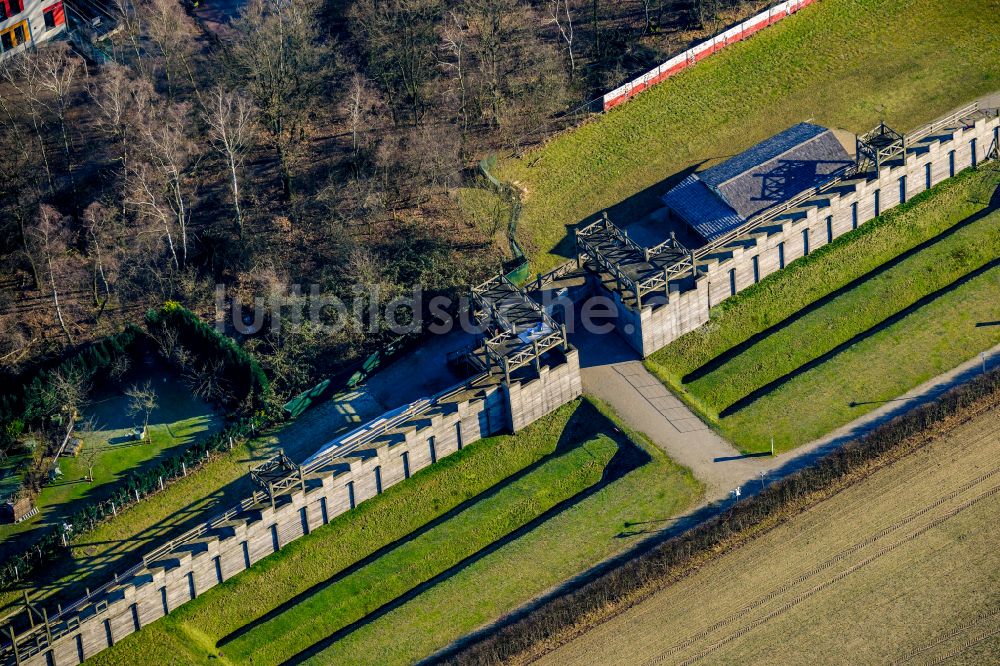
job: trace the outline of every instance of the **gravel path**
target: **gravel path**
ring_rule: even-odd
[[[782,477],[804,467],[848,441],[865,433],[897,415],[933,399],[950,388],[969,380],[983,369],[983,362],[979,354],[955,369],[917,387],[899,398],[888,402],[856,420],[815,441],[774,457],[767,455],[743,455],[702,421],[651,374],[625,342],[615,335],[580,334],[572,340],[580,351],[584,391],[612,405],[629,426],[646,434],[677,462],[690,468],[696,477],[706,485],[704,506],[730,497],[733,490],[739,487],[744,496],[760,489],[762,472],[765,482]],[[1000,344],[986,353],[986,367],[1000,366]]]

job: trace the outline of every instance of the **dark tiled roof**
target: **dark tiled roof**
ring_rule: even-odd
[[[702,237],[709,240],[741,224],[744,220],[706,185],[697,175],[692,174],[678,184],[662,197],[663,202],[686,222]]]
[[[853,162],[831,130],[808,123],[801,123],[698,175],[688,177],[663,197],[664,203],[678,214],[700,235],[709,241],[740,225],[750,217],[828,179],[831,173]]]
[[[828,179],[831,173],[851,163],[851,159],[832,132],[826,131],[755,167],[719,185],[717,191],[742,217],[747,218],[763,210],[788,199],[809,188],[818,185]]]
[[[724,183],[745,173],[779,156],[797,146],[829,130],[818,125],[803,122],[795,125],[751,147],[745,151],[723,162],[700,173],[701,179],[713,187],[718,187]]]

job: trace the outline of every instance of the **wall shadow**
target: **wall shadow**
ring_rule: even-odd
[[[885,319],[867,330],[838,345],[829,351],[788,373],[757,389],[720,411],[720,418],[724,418],[745,407],[784,384],[832,358],[848,348],[865,340],[925,306],[1000,265],[1000,257],[965,275],[946,286],[923,297],[909,306]]]
[[[884,273],[905,260],[947,238],[964,228],[980,220],[1000,208],[1000,187],[992,197],[987,207],[964,219],[954,225],[873,269],[800,309],[793,314],[765,329],[719,355],[682,378],[685,384],[701,378],[729,362],[762,340],[796,322],[805,316],[819,309],[846,292],[851,291],[865,282]]]
[[[601,219],[603,212],[607,212],[610,218],[616,225],[625,227],[641,219],[662,206],[660,198],[664,193],[689,175],[699,170],[707,161],[718,159],[713,157],[693,164],[674,174],[609,207],[603,208],[573,224],[566,224],[564,234],[559,242],[549,253],[569,260],[575,257],[575,230]]]
[[[512,612],[465,635],[417,663],[422,666],[443,663],[471,646],[495,633],[528,617],[537,610],[558,599],[572,594],[593,581],[670,540],[680,537],[700,524],[724,514],[737,503],[731,499],[723,499],[705,505],[662,529],[645,531],[649,537],[617,556],[605,561],[570,579]],[[813,465],[822,458],[835,453],[846,443],[856,440],[909,411],[931,402],[953,388],[966,383],[983,371],[977,364],[955,375],[955,376],[912,398],[880,416],[861,423],[815,448],[788,459],[784,464],[768,473],[767,484],[785,478]],[[747,501],[762,490],[762,485],[754,481],[744,485],[742,501]],[[988,367],[996,367],[1000,362],[1000,358],[994,357],[988,363]]]
[[[286,663],[300,663],[358,629],[374,621],[432,587],[453,576],[484,557],[532,530],[552,517],[581,501],[651,460],[650,455],[636,445],[589,402],[583,401],[571,417],[552,452],[481,493],[470,498],[405,536],[386,545],[326,580],[313,586],[219,641],[220,648],[264,623],[280,615],[314,595],[374,562],[387,553],[408,543],[447,521],[471,506],[486,501],[511,484],[529,474],[550,460],[582,445],[598,434],[608,436],[618,445],[617,451],[607,465],[599,482],[551,508],[539,516],[433,577],[333,633],[290,659]]]

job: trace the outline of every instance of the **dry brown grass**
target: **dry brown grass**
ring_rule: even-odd
[[[1000,410],[995,408],[960,425],[939,439],[817,504],[778,527],[713,560],[621,614],[546,656],[540,663],[803,663],[879,662],[934,663],[946,657],[959,663],[977,663],[996,646],[1000,628],[1000,548],[1000,535],[992,528],[1000,507]]]

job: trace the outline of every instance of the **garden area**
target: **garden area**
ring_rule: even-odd
[[[81,507],[91,502],[107,500],[115,484],[129,473],[154,465],[158,456],[174,456],[195,439],[216,432],[223,422],[211,405],[194,396],[172,369],[150,357],[150,363],[128,373],[113,384],[96,389],[79,408],[80,414],[70,441],[78,449],[72,454],[66,452],[56,461],[57,476],[42,487],[34,502],[38,514],[21,522],[0,524],[0,558],[24,548],[38,531],[59,526]],[[128,393],[143,399],[150,408],[147,422],[144,406]],[[11,459],[21,464],[27,462],[28,454],[23,453]],[[14,492],[16,481],[8,487]]]
[[[989,165],[947,181],[788,266],[713,308],[710,322],[649,357],[646,366],[745,453],[768,452],[772,435],[778,451],[791,449],[834,430],[1000,342],[1000,326],[986,325],[996,321],[996,296],[1000,291],[1000,209],[998,205],[999,170]]]
[[[115,664],[138,663],[155,647],[166,663],[295,663],[310,660],[333,664],[363,653],[371,663],[412,663],[607,558],[620,553],[672,523],[672,518],[694,505],[701,496],[701,484],[638,433],[628,431],[605,406],[585,398],[566,405],[514,435],[495,436],[473,443],[295,542],[97,656],[94,663]]]
[[[269,392],[266,378],[254,361],[233,342],[177,304],[167,303],[163,308],[147,312],[144,329],[131,325],[117,334],[78,349],[64,358],[53,359],[5,382],[9,392],[0,393],[0,433],[2,437],[5,522],[0,527],[0,601],[4,607],[15,602],[24,588],[36,598],[79,593],[72,583],[96,572],[113,557],[123,557],[135,549],[128,539],[99,538],[98,533],[120,515],[142,514],[143,500],[181,482],[216,453],[232,451],[269,420]]]

